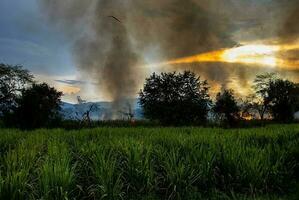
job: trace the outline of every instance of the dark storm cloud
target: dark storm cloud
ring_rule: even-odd
[[[299,28],[298,24],[299,14],[299,0],[291,0],[290,2],[289,0],[289,5],[286,13],[286,17],[281,27],[281,29],[279,32],[279,36],[283,42],[290,42],[295,40],[299,38]]]

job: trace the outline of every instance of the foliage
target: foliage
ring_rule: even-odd
[[[22,90],[21,95],[16,101],[18,106],[14,109],[12,114],[7,116],[6,120],[8,124],[16,123],[14,125],[18,126],[21,128],[31,129],[32,128],[45,127],[53,122],[58,119],[59,115],[60,104],[61,100],[60,100],[62,93],[56,91],[56,89],[49,86],[45,83],[41,84],[33,84],[31,88],[26,89]]]
[[[268,97],[266,98],[269,103],[269,107],[271,112],[274,119],[280,121],[289,121],[293,120],[293,118],[295,111],[295,105],[297,101],[295,94],[291,94],[295,89],[295,84],[287,80],[278,79],[270,82],[268,89]],[[296,95],[299,96],[299,93]]]
[[[299,180],[299,153],[298,149],[299,141],[299,125],[275,125],[262,128],[248,129],[190,128],[109,128],[87,129],[79,131],[48,130],[22,131],[11,129],[1,129],[0,134],[0,199],[183,199],[253,199],[290,199],[293,195],[296,200],[296,194],[292,195],[293,189],[298,192],[295,187]]]
[[[256,76],[253,87],[258,95],[264,99],[268,97],[269,96],[268,91],[268,89],[270,85],[270,83],[278,79],[278,76],[274,73],[264,73],[266,74],[261,74]]]
[[[283,122],[292,121],[295,112],[298,107],[299,93],[299,89],[298,85],[297,85],[292,82],[288,80],[284,80],[280,78],[274,74],[263,74],[257,76],[254,82],[255,83],[254,88],[256,92],[256,96],[254,96],[252,103],[252,107],[259,112],[261,120],[265,119],[264,118],[265,113],[269,112],[274,120]]]
[[[206,121],[209,109],[210,99],[208,93],[207,81],[201,81],[194,73],[187,71],[183,73],[162,73],[160,76],[154,73],[147,79],[143,89],[140,93],[140,103],[143,108],[145,117],[154,120],[159,120],[161,123],[166,124],[178,125],[182,124],[186,125],[189,124],[202,123]]]
[[[238,105],[240,110],[239,114],[241,119],[246,120],[252,120],[256,119],[256,115],[252,112],[253,110],[252,104],[253,104],[251,97],[252,96],[247,96],[249,97],[245,97],[245,99],[241,99],[238,101],[240,101]]]
[[[239,117],[239,113],[240,109],[235,98],[232,90],[225,90],[222,92],[217,94],[215,104],[213,108],[213,112],[219,115],[219,116],[223,116],[225,121],[231,126],[235,124],[234,123]]]
[[[11,108],[15,106],[16,104],[16,100],[19,96],[22,90],[27,87],[33,83],[33,76],[28,70],[22,69],[22,66],[14,66],[2,64],[0,64],[0,113],[7,112],[9,112]]]
[[[245,98],[244,105],[243,105],[246,109],[250,116],[255,119],[259,119],[262,121],[266,118],[264,117],[269,117],[269,108],[268,103],[264,104],[264,100],[259,96],[256,94],[250,94]]]
[[[43,199],[67,199],[69,191],[73,188],[75,181],[75,173],[74,168],[75,170],[75,165],[71,166],[71,158],[69,150],[67,144],[60,142],[49,140],[48,142],[47,157],[46,155],[43,162],[40,167],[39,176],[38,181],[39,179],[39,196]]]
[[[63,120],[55,127],[54,125],[54,128],[60,128],[68,130],[74,130],[88,128],[105,127],[109,127],[113,128],[118,127],[160,127],[161,125],[160,123],[156,121],[144,120],[129,121],[125,120],[117,120],[91,121],[91,124],[82,123],[78,123],[78,121],[76,120]]]
[[[268,95],[270,83],[278,79],[277,75],[274,73],[266,73],[264,74],[257,75],[254,81],[253,89],[255,90],[255,95],[253,95],[251,96],[252,100],[251,108],[259,113],[261,121],[262,120],[264,120],[265,116],[269,111],[269,103],[270,103],[268,99],[269,93]]]
[[[294,106],[296,111],[299,111],[299,83],[298,83],[293,86],[296,86],[292,89],[294,90],[291,90],[291,94],[290,94],[293,99],[295,100],[295,104]]]

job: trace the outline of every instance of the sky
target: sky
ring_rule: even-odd
[[[211,91],[215,93],[223,88],[232,88],[241,96],[245,96],[251,92],[252,81],[257,73],[274,72],[278,73],[284,78],[299,82],[299,30],[297,21],[299,17],[299,0],[284,1],[278,0],[159,0],[144,1],[138,0],[25,0],[0,0],[0,63],[16,65],[21,65],[30,70],[40,82],[46,82],[64,92],[63,100],[69,102],[76,102],[76,97],[80,96],[89,101],[110,101],[121,102],[127,98],[134,98],[142,87],[144,80],[150,73],[155,72],[190,70],[208,80],[211,86]]]
[[[71,93],[77,93],[80,89],[69,84],[68,84],[67,80],[76,80],[78,75],[77,70],[73,62],[69,43],[67,39],[60,31],[49,26],[36,1],[37,0],[0,0],[0,62],[3,63],[15,65],[21,65],[25,68],[30,70],[40,82],[46,82],[57,88],[65,93],[64,100],[69,101],[76,101],[75,96]]]

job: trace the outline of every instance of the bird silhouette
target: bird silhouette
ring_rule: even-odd
[[[107,16],[110,18],[112,18],[120,23],[122,22],[117,18],[116,17],[111,15],[112,16]]]

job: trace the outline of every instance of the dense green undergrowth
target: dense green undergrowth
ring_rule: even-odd
[[[38,130],[25,132],[11,129],[0,129],[0,148],[1,156],[0,179],[0,199],[294,199],[298,199],[299,161],[299,125],[273,125],[262,128],[239,129],[199,128],[108,128],[86,129],[75,131],[66,131],[61,129],[51,130]]]

